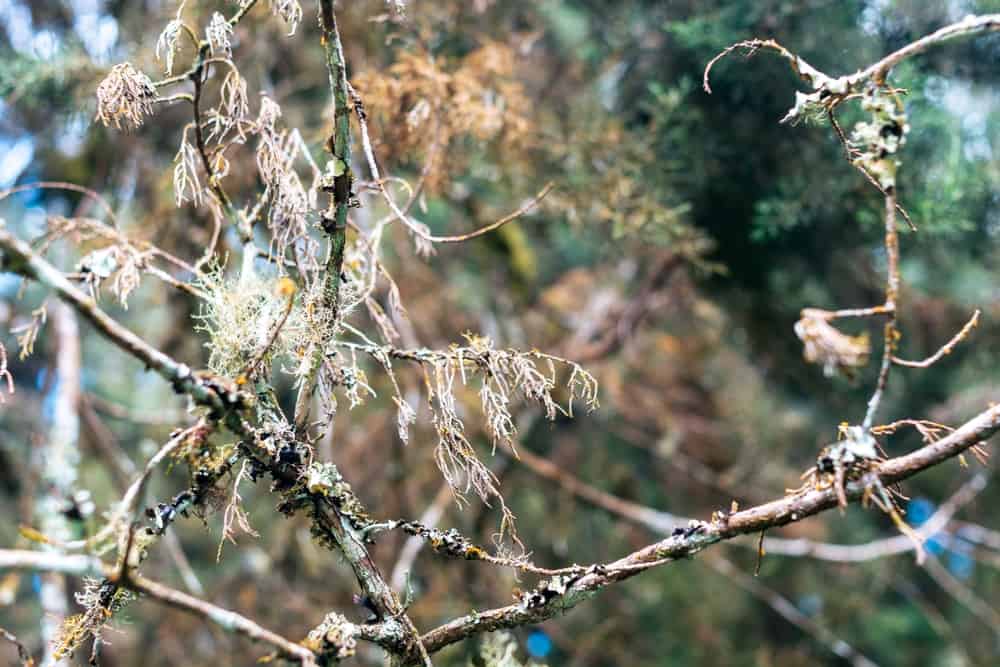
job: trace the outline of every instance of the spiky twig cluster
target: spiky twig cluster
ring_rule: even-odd
[[[256,162],[260,177],[270,193],[271,203],[268,216],[268,223],[272,233],[271,250],[276,257],[285,257],[290,248],[294,250],[295,260],[301,268],[309,272],[317,270],[319,266],[317,256],[320,248],[310,233],[312,227],[307,220],[307,214],[316,208],[320,173],[304,145],[298,130],[289,130],[279,125],[282,113],[280,106],[268,96],[261,98],[261,107],[253,129],[257,135]],[[312,166],[313,178],[309,188],[305,187],[293,165],[301,157]]]
[[[485,430],[490,435],[494,448],[501,443],[513,452],[516,429],[511,411],[512,405],[518,396],[542,409],[544,415],[551,421],[561,415],[572,416],[574,401],[581,400],[589,411],[598,407],[598,383],[590,373],[574,362],[535,350],[497,349],[490,338],[466,333],[466,345],[453,345],[446,351],[424,349],[410,350],[379,346],[369,341],[363,344],[339,342],[341,348],[368,353],[384,368],[394,386],[400,438],[408,441],[408,426],[415,422],[415,412],[400,392],[392,362],[396,359],[417,362],[423,367],[429,408],[438,437],[434,458],[445,479],[460,498],[472,490],[484,501],[499,499],[503,516],[501,535],[513,526],[513,518],[503,501],[495,475],[481,460],[468,436],[458,397],[461,389],[469,385],[473,377],[479,376],[479,401],[485,420]],[[557,398],[560,385],[560,367],[564,368],[561,388],[568,393],[562,403]]]

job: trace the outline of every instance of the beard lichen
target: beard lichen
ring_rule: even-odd
[[[317,346],[326,346],[340,329],[347,312],[343,309],[336,314],[324,305],[321,281],[316,281],[300,290],[288,290],[289,278],[248,273],[237,279],[227,278],[216,272],[203,280],[200,286],[206,295],[197,318],[197,329],[208,335],[206,346],[210,353],[208,365],[211,371],[223,377],[236,378],[250,371],[267,377],[274,362],[280,360],[288,362],[281,367],[285,372],[297,377],[303,374],[312,350]]]
[[[77,603],[84,607],[84,612],[65,618],[56,637],[53,654],[57,661],[70,656],[89,638],[102,639],[102,634],[115,613],[124,607],[134,598],[134,594],[106,580],[88,578],[84,582],[84,589],[75,595]]]

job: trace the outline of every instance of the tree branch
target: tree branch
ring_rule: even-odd
[[[348,105],[349,93],[344,55],[333,6],[333,0],[320,0],[320,26],[333,104],[333,131],[326,144],[331,156],[332,172],[324,176],[323,188],[329,195],[328,208],[320,213],[323,229],[329,240],[328,256],[324,269],[323,307],[331,312],[331,321],[336,322],[340,309],[340,295],[341,273],[346,243],[347,217],[353,194],[353,177],[351,166],[350,109]],[[326,339],[320,344],[316,344],[311,352],[308,371],[301,383],[295,405],[295,423],[298,431],[303,432],[307,423],[310,403],[324,358]]]
[[[241,399],[237,393],[224,391],[218,384],[219,379],[195,375],[190,368],[152,346],[99,309],[93,299],[75,286],[55,267],[39,255],[26,243],[0,228],[0,247],[5,253],[0,267],[33,279],[55,291],[60,298],[66,302],[120,348],[143,362],[147,368],[154,371],[173,385],[178,392],[189,394],[197,403],[211,408],[220,414],[238,405]]]
[[[315,666],[315,655],[304,647],[290,641],[237,613],[214,605],[155,581],[133,574],[125,581],[119,583],[136,592],[142,593],[162,603],[202,617],[227,631],[242,635],[252,640],[272,645],[283,656],[296,660],[306,666]],[[84,555],[65,555],[24,550],[0,550],[0,569],[21,569],[60,573],[77,576],[114,577],[117,568],[105,564],[95,557]]]
[[[732,514],[722,520],[695,523],[686,529],[677,529],[677,534],[649,545],[625,557],[601,567],[590,567],[585,575],[564,583],[562,592],[550,591],[543,604],[532,606],[526,596],[520,603],[460,617],[426,633],[421,639],[428,651],[433,652],[475,634],[538,623],[567,611],[609,585],[632,577],[646,569],[694,555],[710,545],[742,535],[759,533],[770,528],[787,525],[838,506],[837,490],[831,488],[802,492]],[[902,481],[961,453],[1000,430],[1000,405],[986,410],[943,438],[909,454],[884,461],[870,472],[885,485]],[[853,482],[845,488],[846,497],[853,501],[861,498],[867,488],[863,482]]]

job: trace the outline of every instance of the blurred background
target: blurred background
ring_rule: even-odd
[[[847,74],[967,13],[1000,12],[997,0],[757,0],[581,1],[409,0],[402,15],[382,1],[338,3],[351,80],[364,98],[383,170],[413,182],[427,172],[414,215],[438,233],[465,232],[504,216],[553,180],[555,189],[537,210],[490,235],[419,258],[403,230],[392,230],[385,257],[411,318],[400,325],[407,346],[447,347],[471,330],[503,346],[552,352],[583,363],[601,382],[600,409],[549,423],[527,405],[518,411],[520,461],[491,448],[477,418],[467,419],[470,437],[490,463],[534,561],[549,566],[614,559],[659,538],[655,531],[607,507],[614,497],[686,518],[772,499],[795,487],[842,421],[860,422],[878,367],[873,362],[849,378],[806,363],[792,328],[803,307],[864,307],[883,299],[882,199],[846,161],[828,124],[778,125],[802,83],[774,55],[731,56],[713,69],[712,96],[701,88],[702,68],[721,49],[744,38],[773,37],[827,74]],[[1000,663],[1000,532],[995,464],[944,464],[906,483],[908,521],[917,526],[975,474],[988,484],[928,541],[929,564],[919,568],[911,552],[849,563],[769,553],[757,567],[756,541],[750,537],[633,578],[557,619],[513,633],[521,658],[551,665],[836,665],[867,660],[884,665],[984,665]],[[902,230],[901,357],[930,356],[980,307],[983,321],[971,338],[933,368],[894,370],[880,421],[920,417],[956,426],[1000,398],[1000,34],[949,43],[898,67],[891,80],[904,90],[911,129],[902,157],[898,194],[920,231]],[[169,107],[129,134],[94,124],[96,86],[114,63],[128,61],[155,79],[163,75],[154,44],[178,3],[153,0],[0,1],[0,190],[41,180],[74,182],[103,194],[127,233],[194,261],[211,238],[209,211],[175,204],[170,177],[187,110]],[[361,622],[367,612],[352,602],[356,581],[340,558],[312,544],[306,517],[282,518],[264,481],[240,490],[258,538],[241,534],[218,555],[221,515],[177,521],[175,542],[157,546],[142,570],[299,640],[332,609]],[[172,430],[193,420],[169,386],[81,323],[78,489],[90,492],[73,513],[88,531]],[[407,445],[398,438],[387,378],[372,367],[367,378],[380,397],[337,414],[332,455],[363,501],[380,517],[441,516],[438,521],[488,545],[498,523],[497,507],[455,504],[432,460],[435,433],[424,405]],[[47,294],[6,273],[0,277],[0,334],[17,388],[0,409],[0,546],[33,548],[17,527],[30,524],[40,496],[39,455],[61,415],[53,320],[41,329],[33,354],[19,359],[17,334]],[[261,3],[235,31],[233,56],[250,85],[252,113],[265,90],[317,156],[328,133],[329,94],[312,3],[295,35]],[[248,665],[267,651],[163,605],[138,600],[117,615],[100,663],[106,665]],[[408,564],[412,619],[423,631],[457,615],[510,603],[512,590],[531,584],[506,571],[420,553]],[[101,304],[113,317],[194,368],[206,365],[204,337],[193,329],[197,300],[146,278],[125,309],[109,294]],[[898,534],[884,514],[851,506],[768,535],[858,545]],[[87,200],[70,191],[30,190],[0,200],[0,216],[21,239],[41,236],[50,216],[78,214]],[[26,573],[0,573],[0,624],[40,655],[40,578]],[[232,157],[229,190],[244,198],[258,185],[250,152]],[[149,497],[165,501],[188,485],[188,471],[177,465],[154,476]],[[384,572],[397,570],[405,536],[389,533],[373,550]],[[467,641],[435,656],[438,665],[480,664],[478,641]],[[199,26],[234,2],[187,2],[184,17]],[[60,242],[47,255],[68,272],[88,249]],[[891,456],[920,446],[919,434],[904,431],[885,442]],[[423,379],[410,368],[399,378],[418,406]],[[863,320],[844,327],[854,334],[868,331],[880,351],[880,326]],[[385,214],[376,197],[364,195],[357,216]],[[355,664],[379,664],[379,652],[362,648]],[[458,93],[471,88],[483,95],[472,111]],[[0,664],[15,663],[15,650],[0,640]],[[376,324],[359,312],[355,325],[374,332]],[[476,388],[462,394],[474,416]],[[863,116],[845,107],[845,128]],[[222,242],[239,248],[232,229]]]

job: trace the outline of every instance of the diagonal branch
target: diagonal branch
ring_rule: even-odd
[[[730,579],[735,584],[760,600],[789,622],[813,637],[836,655],[849,661],[856,667],[877,667],[873,662],[844,640],[838,637],[824,625],[804,613],[793,603],[776,591],[764,585],[756,578],[746,574],[726,558],[714,555],[705,560],[711,568]]]
[[[522,446],[519,450],[518,460],[536,474],[557,483],[564,489],[587,503],[656,533],[668,535],[677,529],[690,525],[691,519],[639,504],[603,491],[581,480],[545,458],[536,455]],[[765,537],[763,544],[764,553],[790,557],[804,557],[839,563],[858,563],[910,552],[915,548],[913,540],[904,534],[859,544],[843,544],[823,542],[802,538]],[[945,528],[959,510],[970,502],[987,486],[988,473],[980,472],[965,482],[915,533],[922,538],[930,537]],[[736,545],[757,548],[757,542]],[[982,528],[969,523],[973,530]]]
[[[227,631],[242,635],[252,640],[272,645],[282,656],[299,661],[302,665],[316,667],[315,656],[311,651],[263,627],[241,614],[214,605],[155,581],[133,574],[122,585],[162,603],[202,617]],[[114,577],[117,568],[105,564],[95,557],[83,555],[65,555],[24,550],[0,550],[0,571],[7,569],[22,569],[60,573],[78,576],[95,576]]]
[[[71,283],[57,268],[33,251],[29,245],[0,227],[0,247],[4,252],[0,268],[34,279],[52,290],[120,348],[143,362],[148,369],[154,371],[173,385],[178,392],[189,394],[198,404],[211,408],[221,414],[239,404],[241,398],[234,393],[221,391],[217,378],[207,378],[194,374],[190,368],[154,347],[116,321],[99,308],[93,299]]]
[[[253,441],[253,436],[239,415],[243,400],[241,393],[228,391],[224,382],[219,379],[193,373],[188,367],[150,345],[100,310],[92,299],[70,283],[60,271],[32,250],[27,244],[0,228],[0,247],[4,252],[3,267],[33,279],[54,290],[66,302],[97,327],[100,332],[119,347],[134,356],[171,383],[178,392],[186,393],[199,404],[210,408],[217,417],[224,418],[228,427],[236,433]],[[313,520],[318,529],[328,532],[350,563],[364,592],[375,604],[388,625],[387,630],[390,639],[384,643],[388,646],[408,646],[417,639],[417,632],[400,608],[398,600],[369,554],[363,542],[356,534],[347,517],[323,496],[312,498],[314,507]],[[406,626],[400,633],[397,618],[401,616]]]
[[[566,612],[611,584],[630,578],[649,568],[691,556],[713,544],[742,535],[755,534],[768,529],[793,523],[838,506],[837,489],[826,488],[802,492],[738,512],[711,523],[693,521],[689,528],[676,530],[674,535],[649,545],[605,566],[592,567],[583,575],[554,588],[551,582],[543,584],[546,593],[543,604],[531,604],[529,595],[519,603],[457,618],[424,634],[422,640],[428,651],[433,652],[475,634],[538,623]],[[883,461],[870,472],[885,485],[904,480],[960,454],[1000,430],[1000,405],[986,410],[943,438],[909,454]],[[861,481],[848,484],[844,492],[849,500],[859,500],[865,492],[865,483]]]
[[[893,356],[892,361],[898,365],[916,368],[926,368],[935,363],[943,357],[951,353],[956,346],[966,338],[977,325],[981,311],[977,309],[969,320],[957,334],[944,345],[934,354],[921,361],[912,361]]]

